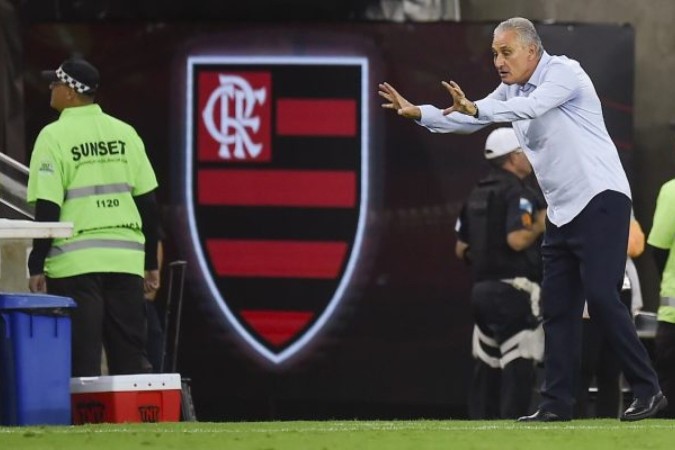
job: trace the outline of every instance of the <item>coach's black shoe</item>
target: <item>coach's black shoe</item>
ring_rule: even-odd
[[[517,422],[557,422],[568,421],[571,419],[562,417],[552,412],[546,411],[540,409],[533,414],[529,416],[523,416],[517,419]]]
[[[621,421],[635,421],[653,417],[661,410],[667,407],[668,401],[661,391],[651,397],[645,398],[644,399],[636,398],[626,410],[620,418]]]

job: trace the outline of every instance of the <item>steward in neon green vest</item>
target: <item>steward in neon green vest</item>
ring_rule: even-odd
[[[658,321],[675,324],[675,180],[671,180],[663,185],[658,195],[652,228],[648,238],[648,242],[657,260],[657,266],[661,273],[662,277],[660,293],[661,301],[658,311]]]
[[[157,187],[157,182],[142,141],[131,126],[103,112],[96,103],[63,109],[58,120],[42,129],[36,141],[31,159],[27,201],[47,200],[61,207],[60,221],[74,223],[74,235],[68,238],[54,239],[45,262],[45,275],[50,278],[60,278],[88,273],[103,272],[128,273],[144,277],[144,238],[141,218],[133,198],[151,191]]]
[[[159,286],[157,251],[158,217],[155,198],[156,178],[140,138],[131,126],[104,113],[94,100],[100,81],[98,69],[82,58],[69,58],[55,70],[42,71],[42,76],[50,82],[50,106],[60,113],[59,119],[43,128],[36,140],[31,158],[27,196],[29,201],[35,203],[35,221],[68,221],[74,223],[74,236],[67,238],[35,239],[28,260],[30,292],[43,292],[72,298],[78,306],[72,316],[71,372],[74,377],[101,375],[101,353],[105,346],[109,375],[149,372],[153,368],[146,357],[144,294],[155,292]]]

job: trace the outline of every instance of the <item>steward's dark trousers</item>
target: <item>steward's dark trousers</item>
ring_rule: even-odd
[[[145,356],[145,341],[146,329],[143,288],[143,278],[137,275],[118,273],[93,273],[63,278],[48,278],[47,283],[49,293],[72,298],[77,304],[72,313],[72,377],[100,376],[102,347],[105,346],[109,373],[112,375],[142,373],[150,371],[150,365]]]
[[[479,359],[476,359],[468,400],[469,418],[474,419],[500,419],[515,418],[527,414],[534,390],[535,366],[534,360],[518,357],[501,368],[494,368]],[[476,324],[487,337],[495,340],[499,346],[521,331],[533,328],[536,324],[536,320],[532,315],[529,294],[500,281],[499,280],[475,282],[472,293],[472,312]],[[492,348],[485,346],[482,350],[498,360],[503,357],[499,347]]]
[[[507,364],[503,369],[491,367],[482,361],[477,359],[474,364],[473,374],[470,387],[468,405],[469,418],[473,420],[513,419],[527,414],[534,391],[535,373],[535,362],[531,359],[517,358]]]
[[[659,321],[658,323],[655,341],[655,350],[656,368],[661,386],[664,394],[669,400],[669,405],[662,416],[671,418],[675,418],[675,402],[669,399],[675,400],[675,324]]]
[[[658,382],[645,348],[639,340],[629,311],[620,301],[620,291],[624,275],[631,205],[629,198],[618,192],[609,190],[596,195],[575,219],[559,228],[548,221],[542,249],[544,272],[542,291],[545,338],[545,377],[540,408],[567,418],[572,417],[576,380],[580,367],[581,330],[584,299],[588,301],[589,314],[597,323],[618,357],[624,374],[635,396],[644,398],[654,395],[659,389]]]

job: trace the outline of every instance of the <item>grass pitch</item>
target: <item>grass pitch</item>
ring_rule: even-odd
[[[0,448],[10,450],[20,449],[51,450],[127,450],[144,449],[229,450],[355,450],[496,449],[500,450],[519,449],[574,449],[613,450],[672,449],[675,441],[675,420],[647,420],[627,424],[616,420],[583,420],[551,424],[520,424],[510,421],[421,421],[351,421],[204,423],[112,424],[63,427],[0,427]]]

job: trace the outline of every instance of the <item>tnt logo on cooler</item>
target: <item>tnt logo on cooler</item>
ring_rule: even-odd
[[[270,137],[271,133],[271,76],[269,72],[237,72],[203,71],[199,73],[198,108],[200,115],[197,139],[198,157],[200,161],[241,162],[265,162],[271,159]]]
[[[141,422],[148,423],[155,423],[160,421],[160,407],[156,405],[140,405],[138,408],[140,419],[141,417]]]

